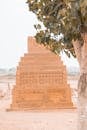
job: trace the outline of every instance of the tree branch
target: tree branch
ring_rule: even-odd
[[[75,52],[77,59],[80,65],[81,65],[81,47],[82,47],[78,40],[74,41],[72,41]]]

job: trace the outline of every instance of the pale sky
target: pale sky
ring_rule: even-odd
[[[35,31],[36,32],[33,26],[33,25],[37,23],[36,17],[30,12],[29,13],[28,8],[26,2],[25,4],[26,0],[4,0],[0,1],[0,68],[8,68],[15,67],[17,66],[19,61],[20,61],[20,57],[24,55],[27,51],[27,37],[30,36],[35,35]],[[68,63],[66,59],[65,62],[65,63],[69,65],[79,66],[76,60],[69,60]]]

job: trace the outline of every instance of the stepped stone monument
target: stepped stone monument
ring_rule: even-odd
[[[73,108],[73,105],[71,99],[71,92],[70,87],[67,83],[67,80],[66,69],[63,63],[58,55],[56,55],[47,49],[42,45],[36,43],[35,39],[33,37],[29,37],[28,40],[28,53],[23,55],[25,56],[23,57],[22,57],[18,67],[17,66],[16,79],[16,84],[13,89],[12,94],[12,100],[11,109],[14,110],[29,110],[36,109],[34,110],[41,109],[48,109],[67,108]]]

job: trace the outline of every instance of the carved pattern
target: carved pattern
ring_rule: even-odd
[[[19,67],[17,67],[16,82],[16,84],[13,90],[12,103],[11,108],[14,109],[19,110],[21,107],[21,110],[28,109],[39,109],[50,108],[71,108],[73,105],[71,101],[71,94],[70,89],[67,83],[66,72],[65,67],[61,61],[60,57],[57,56],[48,50],[47,50],[42,46],[38,44],[36,44],[34,39],[32,38],[30,38],[30,49],[29,53],[24,55],[25,56],[21,58],[21,62],[19,63]]]

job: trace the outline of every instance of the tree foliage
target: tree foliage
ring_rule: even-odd
[[[72,42],[72,40],[79,40],[79,41],[82,46],[84,42],[82,37],[82,33],[87,33],[87,0],[27,0],[28,6],[29,6],[29,10],[33,12],[37,17],[39,21],[43,23],[44,27],[44,29],[42,28],[42,24],[35,25],[35,27],[37,30],[36,38],[38,42],[42,43],[47,46],[53,51],[59,53],[60,53],[61,50],[64,50],[68,55],[69,57],[69,52],[70,52],[75,56],[74,50]],[[61,36],[60,37],[60,38],[57,37]]]

